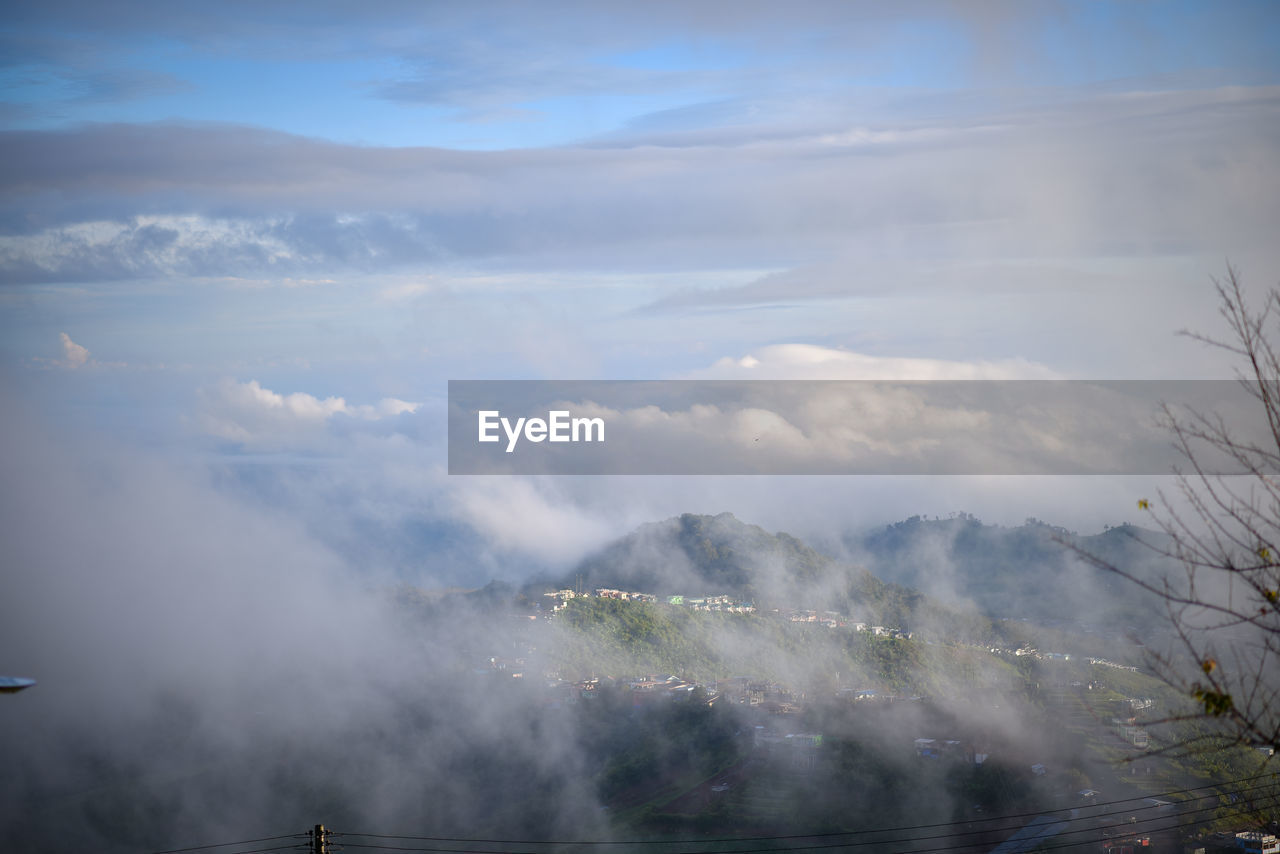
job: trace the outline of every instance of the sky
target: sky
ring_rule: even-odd
[[[0,393],[5,409],[3,488],[16,503],[45,470],[80,479],[67,497],[111,483],[141,525],[154,510],[137,496],[200,493],[269,521],[362,576],[462,587],[564,566],[641,523],[683,512],[732,513],[822,542],[906,517],[966,512],[1005,525],[1033,516],[1086,531],[1137,519],[1136,499],[1166,484],[1141,477],[449,477],[445,466],[445,399],[448,379],[1230,379],[1232,357],[1176,333],[1225,335],[1211,281],[1233,265],[1255,299],[1276,283],[1280,262],[1280,9],[1272,2],[707,3],[125,3],[11,3],[0,29]],[[82,531],[89,508],[68,497],[50,530]],[[25,551],[49,531],[17,532]]]

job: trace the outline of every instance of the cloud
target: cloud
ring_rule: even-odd
[[[530,777],[549,793],[538,827],[555,826],[555,813],[590,820],[597,811],[589,774],[575,763],[568,716],[517,699],[495,697],[493,680],[458,678],[479,663],[514,649],[505,621],[466,613],[427,622],[392,598],[366,570],[366,560],[345,562],[280,508],[214,487],[198,468],[143,449],[112,445],[86,423],[58,424],[41,421],[0,375],[0,433],[0,563],[0,599],[18,605],[0,626],[1,672],[34,675],[40,683],[9,708],[0,741],[8,773],[0,777],[0,825],[12,850],[148,850],[243,828],[307,826],[317,808],[313,786],[279,786],[278,780],[325,780],[326,769],[343,768],[324,795],[364,825],[406,827],[423,822],[458,833],[522,813]],[[121,797],[141,812],[116,819]],[[495,762],[486,776],[467,773],[488,757]],[[420,773],[430,766],[455,769],[445,776]],[[316,417],[310,404],[297,405],[304,417]]]
[[[850,471],[857,473],[947,471],[947,466],[996,468],[1005,462],[989,452],[993,436],[1005,431],[992,413],[976,408],[935,403],[911,388],[858,387],[807,389],[768,388],[762,399],[748,392],[747,399],[733,404],[697,403],[685,407],[652,405],[613,411],[583,403],[570,409],[578,417],[601,417],[607,425],[608,460],[621,463],[623,472],[677,474],[731,473],[816,474]],[[1011,439],[1018,431],[1006,429]]]
[[[325,428],[332,418],[343,416],[362,421],[377,421],[415,412],[420,404],[387,397],[374,404],[349,404],[344,398],[332,396],[323,399],[303,392],[281,394],[263,387],[256,379],[246,382],[224,379],[211,388],[203,389],[200,395],[200,410],[193,420],[200,430],[212,436],[252,446],[303,447],[329,435]]]
[[[432,291],[432,286],[424,282],[411,282],[402,284],[389,286],[378,291],[377,300],[384,302],[395,303],[412,301]]]
[[[709,367],[692,373],[690,379],[721,380],[877,380],[900,381],[1063,379],[1062,375],[1045,366],[1022,359],[968,362],[932,359],[877,356],[814,345],[797,343],[766,346],[738,358],[724,357]]]
[[[545,480],[503,477],[489,478],[460,478],[448,489],[455,518],[480,534],[489,549],[518,555],[525,560],[532,559],[544,565],[565,566],[589,551],[600,546],[617,533],[616,522],[591,512],[589,507],[574,504]]]
[[[88,349],[72,340],[69,334],[64,331],[59,333],[59,340],[63,354],[61,359],[36,356],[30,359],[32,364],[46,368],[58,368],[70,370],[89,369],[117,369],[130,367],[129,363],[121,361],[101,361],[93,357]]]
[[[992,261],[952,260],[941,262],[931,258],[883,258],[878,254],[841,253],[825,262],[765,273],[742,284],[679,288],[635,310],[639,316],[714,311],[750,306],[787,305],[805,301],[856,299],[905,292],[942,295],[958,292],[980,295],[1092,290],[1103,296],[1126,284],[1122,277],[1090,268],[1088,263],[1044,262],[1026,259]]]
[[[1233,252],[1270,245],[1266,224],[1280,219],[1280,174],[1271,166],[1280,156],[1280,88],[1226,87],[1182,92],[1081,93],[1080,99],[1007,112],[998,103],[978,104],[975,115],[941,117],[923,129],[918,120],[889,115],[872,131],[837,114],[820,126],[774,117],[770,139],[756,140],[750,128],[732,130],[727,138],[660,145],[635,143],[489,152],[337,145],[286,134],[225,125],[97,125],[57,131],[16,131],[0,134],[0,155],[9,166],[0,176],[0,277],[9,282],[102,280],[173,275],[305,276],[347,270],[390,272],[428,263],[501,264],[548,269],[704,269],[793,267],[797,258],[858,259],[863,265],[912,261],[933,263]],[[771,298],[788,288],[808,298],[861,287],[857,266],[829,263],[806,281],[764,281],[733,297],[738,301]]]
[[[64,366],[71,368],[78,368],[90,363],[90,354],[86,348],[74,342],[66,332],[60,332],[59,336],[64,350]]]

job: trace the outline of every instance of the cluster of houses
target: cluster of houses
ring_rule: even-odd
[[[1146,750],[1149,745],[1149,735],[1146,730],[1136,725],[1136,712],[1151,710],[1154,704],[1152,700],[1144,698],[1129,698],[1117,701],[1118,714],[1110,720],[1118,734],[1136,748]]]
[[[784,684],[742,676],[701,683],[670,674],[647,674],[619,677],[596,677],[575,681],[566,681],[553,674],[547,674],[547,687],[555,704],[595,699],[604,684],[625,692],[634,708],[653,702],[682,700],[695,697],[709,706],[719,702],[756,708],[763,712],[779,715],[793,714],[801,711],[804,695],[795,693]],[[507,659],[491,657],[472,670],[478,675],[494,675],[509,678],[523,678],[526,672],[524,659]]]
[[[804,773],[814,770],[817,766],[823,743],[823,734],[809,732],[785,733],[763,725],[758,725],[753,728],[753,748],[792,772]]]
[[[1106,838],[1101,843],[1102,854],[1142,854],[1144,849],[1150,849],[1151,843],[1151,834],[1126,834],[1119,836]]]
[[[702,611],[712,611],[736,613],[752,613],[756,610],[753,604],[745,602],[738,602],[728,595],[710,596],[699,598],[687,598],[682,595],[672,595],[667,598],[667,603],[671,605],[687,607],[693,610]]]
[[[634,707],[658,700],[679,700],[693,696],[701,689],[700,699],[711,706],[717,702],[754,707],[775,714],[787,714],[799,711],[803,696],[794,694],[788,687],[780,683],[741,676],[718,680],[708,685],[668,674],[648,674],[607,680],[628,692]],[[599,679],[594,679],[587,683],[580,683],[579,696],[583,691],[598,690]]]
[[[851,628],[859,632],[869,632],[878,637],[911,639],[914,633],[902,629],[851,621],[847,616],[837,612],[786,608],[775,608],[768,612],[771,616],[794,623],[808,623],[819,624],[832,628]],[[648,603],[658,603],[658,597],[654,594],[608,588],[597,588],[593,592],[566,589],[548,592],[543,595],[553,601],[552,613],[562,611],[570,601],[579,598],[595,598]],[[665,597],[666,604],[698,611],[736,613],[755,613],[757,609],[753,603],[742,601],[730,595],[714,595],[699,597],[689,597],[677,594]]]
[[[672,700],[690,697],[699,689],[704,687],[699,683],[688,681],[673,675],[660,674],[629,677],[620,681],[630,693],[633,707],[657,700]],[[716,699],[713,694],[708,694],[708,702],[713,703]]]
[[[1149,735],[1145,729],[1134,725],[1126,723],[1119,719],[1113,719],[1113,723],[1116,727],[1118,734],[1136,748],[1143,749],[1147,749],[1149,745]]]
[[[608,588],[598,588],[591,592],[566,589],[549,592],[543,595],[553,600],[553,612],[562,610],[568,602],[576,598],[595,598],[648,603],[657,603],[658,597],[654,594]],[[688,607],[694,610],[742,613],[750,613],[756,611],[751,603],[739,602],[727,595],[696,598],[674,595],[665,599],[666,604]]]
[[[911,638],[914,634],[895,628],[868,624],[864,622],[852,621],[846,616],[834,611],[825,611],[778,608],[769,612],[779,618],[795,623],[816,623],[832,628],[851,628],[859,632],[870,632],[877,636],[900,638]]]
[[[571,682],[549,675],[549,701],[556,705],[597,699],[604,685],[624,692],[634,709],[651,704],[672,701],[685,701],[694,698],[711,706],[718,702],[747,706],[776,715],[785,715],[799,712],[802,695],[795,695],[783,684],[743,676],[719,680],[708,685],[669,674],[644,674],[617,678],[611,677],[597,677]],[[503,667],[501,659],[492,659],[489,667],[477,668],[477,672],[495,672],[508,676],[520,676],[519,672]]]
[[[649,603],[654,603],[657,599],[656,595],[643,593],[604,588],[598,588],[595,592],[595,597],[603,599],[611,599],[625,601],[633,601]]]
[[[999,647],[989,647],[989,652],[994,655],[1006,656],[1012,656],[1016,658],[1033,657],[1038,660],[1044,661],[1067,662],[1071,661],[1071,655],[1067,653],[1051,652],[1042,652],[1033,647],[1023,646],[1015,649]]]
[[[657,602],[657,596],[650,594],[606,588],[597,588],[594,594],[596,598],[653,603]],[[573,589],[565,589],[544,593],[545,597],[552,599],[553,605],[552,609],[553,613],[564,609],[571,600],[578,598],[592,598],[592,593],[585,591],[577,591]]]
[[[914,739],[914,746],[917,756],[928,759],[951,759],[980,765],[986,760],[987,754],[976,753],[973,746],[959,740],[922,737]]]
[[[785,714],[797,711],[804,696],[795,694],[786,686],[773,681],[755,680],[745,676],[740,676],[727,679],[718,680],[714,685],[714,691],[728,703],[761,708],[774,713]]]
[[[1234,837],[1235,847],[1246,854],[1280,854],[1280,842],[1275,835],[1265,833],[1258,831],[1245,831],[1236,833]]]
[[[836,695],[838,699],[859,703],[900,703],[904,702],[915,703],[922,702],[925,698],[919,695],[901,695],[868,688],[842,687],[837,690]]]
[[[498,674],[515,678],[524,678],[525,658],[505,658],[494,656],[481,665],[472,669],[477,675]]]

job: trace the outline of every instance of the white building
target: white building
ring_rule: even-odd
[[[1280,854],[1280,844],[1276,836],[1256,831],[1248,831],[1235,834],[1235,845],[1247,854]]]

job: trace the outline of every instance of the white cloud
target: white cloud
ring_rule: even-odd
[[[375,421],[417,411],[419,404],[387,397],[374,404],[352,405],[341,397],[320,398],[304,392],[282,394],[264,387],[256,380],[245,382],[225,379],[201,393],[201,410],[195,422],[203,431],[216,437],[244,443],[286,443],[324,435],[326,424],[335,416],[344,416],[365,421]]]
[[[807,344],[781,344],[767,346],[739,358],[724,357],[709,367],[691,374],[693,379],[811,380],[865,380],[902,381],[1052,379],[1064,378],[1046,366],[1022,359],[970,362],[933,359],[877,356]]]
[[[382,302],[393,302],[391,303],[410,301],[431,291],[431,286],[424,282],[411,282],[387,287],[378,291],[377,299]]]
[[[62,364],[70,368],[79,368],[91,363],[91,359],[88,349],[74,342],[66,332],[60,332],[59,336],[64,350],[64,360]]]
[[[566,496],[539,487],[547,482],[509,477],[462,478],[451,492],[451,506],[458,517],[500,550],[525,554],[541,562],[567,564],[617,535],[616,523],[592,514],[589,509],[567,500]]]
[[[960,449],[976,454],[988,450],[999,430],[992,414],[977,408],[932,402],[918,390],[860,385],[819,388],[776,386],[765,389],[761,396],[720,403],[699,403],[683,408],[652,405],[616,410],[576,403],[571,407],[575,415],[603,418],[609,426],[610,458],[631,461],[637,471],[653,466],[667,473],[739,472],[744,473],[823,473],[837,469],[866,472],[921,468],[941,470],[949,466],[948,456]],[[993,457],[990,466],[1009,466],[1009,460]]]
[[[394,398],[384,398],[377,405],[375,409],[377,416],[364,416],[378,418],[398,415],[408,413],[412,414],[417,411],[419,404],[405,401]]]
[[[1018,109],[995,97],[975,97],[963,111],[927,123],[886,106],[871,118],[849,121],[864,110],[849,100],[822,101],[821,122],[783,109],[760,126],[704,126],[693,137],[629,134],[605,144],[526,150],[472,151],[339,145],[245,127],[89,126],[6,143],[21,183],[10,183],[6,210],[46,224],[43,231],[0,236],[0,275],[15,282],[92,281],[161,276],[315,277],[340,271],[415,272],[443,261],[516,263],[538,271],[779,268],[841,256],[867,261],[1050,261],[1126,257],[1219,257],[1266,249],[1277,212],[1276,132],[1280,87],[1258,86],[1108,94],[1076,89]],[[809,297],[850,287],[844,275],[800,286]],[[742,299],[773,289],[764,283],[713,300]]]

